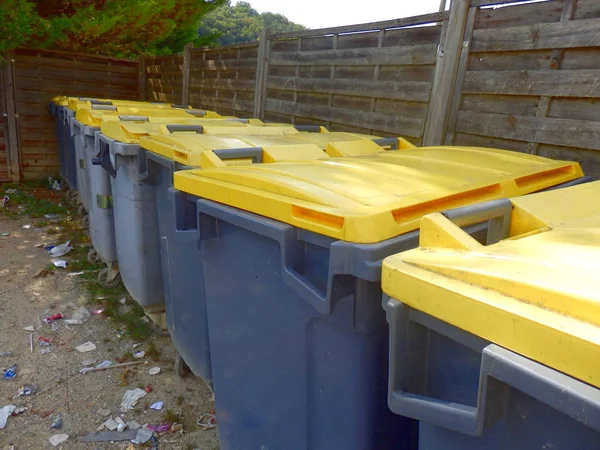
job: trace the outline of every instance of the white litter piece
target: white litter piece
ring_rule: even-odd
[[[91,316],[91,315],[89,311],[86,307],[82,306],[76,310],[73,314],[72,316],[72,320],[78,321],[80,323],[84,323],[88,321]]]
[[[79,352],[84,353],[92,351],[96,349],[96,345],[89,341],[87,342],[76,347],[76,348]]]
[[[158,411],[162,410],[164,403],[161,401],[154,403],[150,406],[150,410],[151,409]]]
[[[118,425],[117,427],[117,431],[120,432],[124,431],[127,426],[126,424],[121,417],[117,417],[116,416],[115,421]]]
[[[23,225],[22,228],[25,229],[30,229],[31,227],[31,225],[29,224],[25,225]]]
[[[67,266],[67,261],[65,260],[52,260],[53,265],[58,268],[66,268]]]
[[[152,431],[146,428],[138,428],[136,438],[131,441],[132,443],[137,444],[142,444],[146,442],[151,439],[153,435]]]
[[[142,426],[138,422],[131,420],[133,421],[130,421],[126,422],[127,427],[132,430],[137,430],[141,428]]]
[[[96,359],[87,359],[82,362],[82,365],[86,367],[94,365],[97,361]]]
[[[141,350],[143,351],[134,352],[133,354],[134,358],[139,359],[143,358],[145,355],[145,351]]]
[[[63,244],[54,247],[49,250],[48,249],[48,254],[52,257],[58,257],[63,256],[72,250],[73,248],[70,243],[70,241],[68,241]]]
[[[124,412],[131,410],[141,398],[145,397],[148,393],[144,390],[139,388],[134,389],[136,390],[127,390],[124,395],[123,398],[120,409],[123,413]]]
[[[126,298],[121,298],[119,301],[119,302],[121,305],[125,305],[126,303]]]
[[[26,330],[24,331],[35,332],[35,330],[33,326],[27,326],[22,329]]]
[[[118,428],[118,424],[114,419],[110,418],[101,425],[105,428],[111,431],[113,431],[117,429]]]
[[[69,325],[80,325],[84,323],[82,322],[77,320],[71,319],[64,319],[64,322]]]
[[[161,368],[159,367],[154,367],[150,369],[149,370],[149,375],[156,375],[160,373],[161,372]]]
[[[81,272],[73,272],[66,275],[71,277],[80,275],[84,274],[84,271],[79,271]]]
[[[13,413],[17,406],[13,405],[6,405],[0,409],[0,429],[1,429],[5,428],[8,418]]]
[[[50,443],[55,447],[67,441],[69,437],[67,434],[61,433],[63,434],[58,434],[54,435],[49,438]]]

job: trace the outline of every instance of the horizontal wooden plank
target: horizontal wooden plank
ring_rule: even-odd
[[[73,85],[73,80],[42,79],[19,77],[17,80],[17,89],[52,92],[64,92]],[[108,81],[105,76],[105,80],[107,87],[112,86],[122,88],[137,89],[138,83],[138,79],[124,80],[112,80]],[[90,79],[90,83],[95,82]]]
[[[600,32],[600,21],[596,19],[588,19],[559,23],[545,23],[529,26],[512,27],[497,29],[475,30],[472,35],[471,52],[493,51],[508,51],[541,49],[594,47],[598,45],[598,36]]]
[[[513,3],[521,3],[524,1],[528,1],[526,0],[470,0],[471,2],[471,6],[477,6],[481,7],[499,5],[507,5]],[[544,0],[547,2],[551,2],[556,0]]]
[[[471,94],[463,94],[460,107],[461,110],[502,114],[507,114],[527,116],[535,116],[537,113],[540,97],[536,96],[497,95]]]
[[[400,65],[384,66],[380,67],[378,80],[383,81],[433,81],[433,77],[435,66],[433,65],[414,66],[406,65]]]
[[[564,4],[564,0],[555,0],[553,1],[512,6],[500,8],[480,9],[478,12],[475,24],[475,29],[503,28],[509,26],[516,26],[531,25],[541,23],[551,23],[560,21]]]
[[[543,49],[545,50],[525,51],[501,52],[473,53],[469,56],[468,70],[473,71],[488,71],[519,70],[537,70],[549,68],[552,55],[552,49]]]
[[[578,120],[491,114],[477,112],[459,111],[456,131],[522,141],[577,147],[600,150],[600,124],[596,122]]]
[[[375,81],[340,79],[312,79],[277,77],[269,77],[267,81],[267,88],[280,90],[303,91],[338,94],[374,98],[384,98],[401,100],[424,101],[428,101],[431,85],[429,82],[422,82],[408,81],[404,82],[384,81]]]
[[[555,118],[563,118],[593,121],[598,122],[600,127],[600,102],[598,99],[568,98],[556,98],[551,101],[547,116]]]
[[[234,70],[238,69],[255,70],[257,63],[257,58],[248,58],[246,59],[208,60],[192,61],[189,66],[194,69],[213,70]]]
[[[407,28],[387,30],[385,33],[383,43],[383,47],[400,46],[405,46],[425,44],[438,44],[440,39],[441,31],[442,27],[438,25],[436,26],[430,26],[411,28]]]
[[[332,95],[330,106],[334,108],[352,110],[359,114],[363,112],[372,112],[373,100],[367,97],[359,97],[343,95]],[[313,104],[308,97],[303,103]],[[304,94],[308,96],[313,96],[317,94]],[[325,94],[319,94],[325,97],[329,97]],[[297,97],[301,97],[300,92]]]
[[[393,28],[398,28],[425,24],[435,22],[440,22],[449,18],[449,11],[435,13],[396,19],[387,21],[375,22],[352,25],[293,32],[281,33],[271,35],[271,39],[286,39],[303,37],[320,36],[332,34],[347,33]]]
[[[349,126],[362,127],[377,130],[393,132],[402,135],[417,137],[421,137],[424,120],[409,117],[405,117],[398,115],[387,115],[379,113],[362,113],[358,114],[352,110],[322,106],[296,103],[287,101],[266,99],[266,110],[280,114],[284,114],[311,118],[328,122],[336,122],[345,124]]]
[[[215,97],[197,96],[190,93],[190,102],[194,104],[199,104],[202,108],[209,109],[213,110],[217,108],[228,108],[237,110],[252,111],[254,106],[252,102],[245,101],[241,100],[235,100],[231,99],[225,100]]]
[[[399,114],[405,116],[425,119],[427,113],[428,103],[424,102],[417,102],[397,100],[377,99],[375,103],[375,112],[391,115]]]
[[[251,42],[235,44],[219,47],[219,49],[227,50],[234,49],[243,49],[255,47],[258,48],[258,41],[251,41]],[[194,54],[199,53],[216,50],[212,47],[201,47],[197,48],[193,48],[189,51]]]
[[[427,44],[414,46],[358,49],[313,51],[305,52],[295,52],[276,54],[271,54],[270,61],[270,65],[369,65],[420,65],[433,64],[435,61],[435,54],[437,46],[433,44]]]
[[[251,80],[237,79],[206,79],[190,80],[190,89],[211,89],[234,90],[238,90],[253,91],[255,88],[255,81]]]
[[[560,146],[556,146],[541,144],[538,148],[537,155],[553,159],[573,161],[578,162],[586,175],[600,176],[600,152],[591,150]]]
[[[134,62],[129,65],[124,65],[110,64],[110,60],[100,60],[96,62],[82,62],[75,60],[71,60],[44,58],[40,58],[28,56],[21,56],[17,55],[15,58],[15,67],[23,70],[27,69],[34,70],[38,67],[46,67],[67,68],[72,70],[93,71],[110,71],[116,73],[137,73],[138,69],[138,64]]]
[[[505,139],[496,137],[486,136],[467,133],[456,133],[454,141],[451,145],[478,147],[499,149],[515,151],[525,153],[530,153],[532,147],[526,142],[522,141]]]
[[[466,73],[462,92],[513,95],[536,95],[570,97],[600,97],[600,70],[546,70],[544,71],[504,71],[500,72],[490,71],[470,71]]]
[[[575,10],[574,17],[575,20],[587,19],[588,18],[600,18],[600,3],[596,0],[578,0]]]
[[[60,50],[39,49],[23,48],[18,48],[14,50],[14,54],[18,56],[29,56],[68,60],[71,59],[75,59],[83,61],[91,61],[95,62],[101,60],[107,60],[114,64],[126,65],[137,64],[136,60],[121,58],[117,58],[98,55],[93,55],[86,53],[67,52]]]

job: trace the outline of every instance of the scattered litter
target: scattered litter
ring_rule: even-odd
[[[119,301],[119,302],[121,305],[125,305],[126,303],[126,298],[121,298]]]
[[[12,351],[1,351],[0,353],[0,357],[8,357],[12,356]]]
[[[125,423],[129,429],[134,430],[140,429],[142,426],[138,422],[134,421],[129,421]]]
[[[111,410],[102,408],[97,411],[97,413],[100,415],[106,417],[110,415],[111,414]]]
[[[15,364],[7,368],[2,371],[4,380],[5,379],[11,379],[15,377],[16,377],[17,370],[18,368],[17,364]]]
[[[96,349],[96,345],[89,341],[87,342],[76,347],[76,348],[79,352],[84,353],[92,351]]]
[[[149,375],[156,375],[160,373],[161,372],[161,368],[159,367],[154,367],[150,369],[149,370]]]
[[[22,228],[25,229],[30,229],[31,227],[31,225],[29,224],[25,224],[27,225],[23,225]]]
[[[40,354],[43,355],[51,353],[52,349],[48,347],[40,349]]]
[[[52,257],[60,257],[65,255],[70,252],[73,248],[70,243],[70,241],[68,241],[63,244],[58,245],[53,247],[46,251]]]
[[[137,430],[128,430],[123,432],[113,431],[101,432],[93,433],[86,435],[81,438],[81,441],[86,442],[95,442],[118,441],[123,441],[135,439],[137,435]]]
[[[141,444],[145,443],[150,440],[153,436],[153,431],[147,428],[138,428],[140,429],[136,430],[136,434],[135,438],[131,440],[132,443],[137,444]]]
[[[151,446],[150,450],[158,450],[159,448],[159,444],[158,439],[157,437],[153,435],[150,440],[152,446]]]
[[[64,434],[58,434],[54,435],[49,438],[50,443],[55,447],[67,441],[69,437],[68,435],[63,433]]]
[[[61,429],[63,425],[63,423],[62,419],[60,415],[56,415],[49,428],[52,429]]]
[[[74,312],[72,316],[72,319],[79,322],[80,323],[84,323],[88,321],[91,316],[91,315],[87,308],[83,306],[82,306]]]
[[[34,326],[27,326],[23,328],[25,331],[33,332],[35,331]]]
[[[81,438],[81,441],[86,442],[96,442],[119,441],[125,441],[135,439],[137,435],[137,430],[128,430],[122,432],[114,431],[110,431],[93,433],[86,435]]]
[[[44,410],[42,411],[41,411],[37,414],[42,418],[46,418],[52,414],[53,412],[53,410]]]
[[[0,409],[0,429],[1,429],[5,428],[8,418],[15,411],[16,407],[15,405],[7,405],[1,408]]]
[[[61,191],[62,189],[61,185],[59,181],[54,179],[51,177],[49,177],[48,180],[49,186],[54,190]]]
[[[39,388],[35,385],[27,384],[20,387],[18,393],[15,398],[18,397],[26,396],[30,396],[36,394]]]
[[[17,189],[11,188],[10,189],[6,189],[5,192],[5,193],[10,194],[15,194],[19,191]]]
[[[42,320],[46,323],[47,324],[48,324],[57,320],[63,319],[64,317],[62,313],[59,313],[52,315]]]
[[[149,385],[148,385],[143,389],[148,393],[152,392],[152,387]]]
[[[100,309],[93,310],[91,311],[91,315],[100,315],[104,312],[104,308],[100,308]]]
[[[86,367],[94,365],[97,361],[96,359],[87,359],[82,362],[82,365]]]
[[[134,444],[129,444],[127,448],[124,450],[136,450]]]
[[[84,274],[84,271],[80,271],[78,272],[74,272],[67,274],[67,276],[72,277],[74,276],[78,276]]]
[[[11,198],[7,195],[6,194],[3,198],[2,202],[0,203],[0,207],[4,207],[9,203],[10,199]]]
[[[117,430],[118,424],[114,419],[110,418],[104,422],[101,426],[100,429],[106,428],[111,431]]]
[[[84,324],[81,321],[73,319],[65,319],[64,322],[69,325],[79,325]]]
[[[141,350],[133,353],[134,358],[139,359],[143,358],[145,355],[146,354],[145,351]]]
[[[117,431],[121,432],[124,431],[127,426],[126,424],[121,417],[116,417],[115,421],[118,425],[117,427]]]
[[[45,338],[41,336],[38,337],[39,345],[44,346],[48,346],[51,344],[52,340]]]
[[[165,432],[170,430],[170,424],[166,423],[158,425],[147,424],[145,427],[154,432],[160,433]]]
[[[66,268],[67,266],[67,261],[65,260],[52,260],[53,265],[58,268]]]
[[[147,363],[144,361],[128,362],[126,363],[114,364],[110,361],[105,361],[94,368],[85,367],[79,371],[83,374],[107,369],[120,368],[135,365],[143,364]]]
[[[9,236],[12,234],[9,232],[2,232],[1,234],[0,232],[0,236],[5,237]]]
[[[215,415],[211,414],[203,414],[197,422],[197,423],[201,428],[208,429],[212,429],[216,427],[217,425],[217,420]]]
[[[33,352],[33,334],[29,334],[30,347],[30,351]]]
[[[127,390],[124,395],[123,398],[120,409],[123,412],[133,409],[138,400],[139,400],[148,394],[142,389],[138,388],[134,390]]]
[[[177,432],[183,430],[183,425],[181,424],[174,423],[171,427],[171,432]]]
[[[150,408],[151,409],[158,411],[162,410],[164,403],[161,401],[157,402],[156,402],[151,405]]]
[[[29,407],[25,406],[19,406],[13,411],[12,416],[17,416],[21,415],[29,410]]]

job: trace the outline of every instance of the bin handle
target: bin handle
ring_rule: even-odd
[[[249,119],[245,118],[236,118],[230,117],[232,118],[225,118],[226,121],[233,122],[237,122],[245,124],[247,124],[249,123]]]
[[[170,133],[181,132],[194,132],[200,134],[204,133],[203,132],[203,126],[201,125],[196,125],[176,124],[170,124],[165,126]]]
[[[170,104],[171,108],[178,109],[188,109],[189,107],[189,105],[175,104]]]
[[[317,125],[294,125],[294,127],[297,131],[304,132],[309,132],[320,133],[321,131],[321,126]]]
[[[407,392],[403,388],[410,379],[410,371],[416,366],[408,354],[410,311],[410,307],[394,299],[385,299],[384,304],[390,329],[390,358],[388,404],[391,410],[396,414],[412,418],[469,435],[479,436],[505,414],[506,385],[513,387],[600,432],[600,390],[596,388],[534,361],[494,344],[489,344],[483,348],[480,368],[478,393],[476,406],[444,401],[423,395]]]
[[[293,226],[251,213],[205,199],[198,199],[197,204],[198,215],[203,214],[222,220],[279,242],[281,250],[282,279],[292,290],[320,313],[325,315],[330,314],[333,302],[342,297],[349,294],[345,286],[333,286],[334,275],[341,275],[332,271],[331,260],[329,270],[330,275],[326,292],[321,291],[306,277],[293,269],[293,263],[295,259],[295,250],[297,242],[297,230]],[[200,230],[200,239],[207,239]]]
[[[203,117],[207,114],[205,110],[197,109],[188,109],[190,110],[186,110],[185,112],[191,115],[198,117]]]
[[[117,106],[98,104],[92,104],[91,107],[94,110],[100,110],[115,111],[117,110]]]
[[[263,162],[263,151],[261,147],[250,147],[246,148],[215,149],[211,151],[223,161],[227,160],[238,159],[244,159],[251,158],[253,164]]]
[[[113,105],[112,101],[106,101],[94,99],[90,99],[92,100],[89,100],[91,105]]]
[[[376,138],[371,140],[373,141],[373,142],[383,147],[385,147],[390,146],[389,150],[398,150],[399,147],[399,143],[398,138]]]
[[[113,165],[110,156],[109,146],[103,139],[101,133],[97,142],[100,148],[98,153],[99,155],[96,159],[100,159],[100,165],[112,178],[116,178],[116,169]],[[94,162],[91,163],[95,164]]]
[[[119,115],[119,120],[122,121],[130,121],[143,122],[147,122],[149,117],[145,116],[125,115]]]

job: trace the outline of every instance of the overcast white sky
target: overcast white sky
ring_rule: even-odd
[[[266,12],[280,13],[295,22],[311,28],[320,28],[388,20],[434,12],[438,11],[440,4],[440,0],[369,0],[365,2],[353,0],[247,0],[259,13]]]

